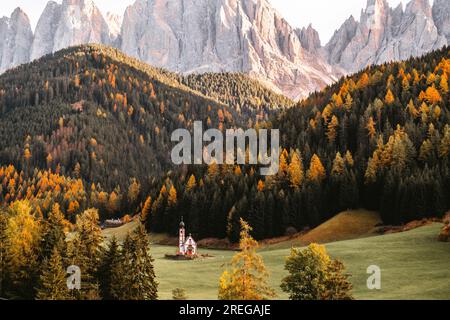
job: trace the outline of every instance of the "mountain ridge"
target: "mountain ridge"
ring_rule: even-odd
[[[368,0],[366,8],[362,9],[359,22],[351,15],[335,33],[328,43],[322,45],[317,31],[310,25],[306,28],[294,29],[267,0],[226,0],[208,1],[140,0],[129,6],[122,17],[111,14],[103,15],[92,0],[65,0],[60,4],[50,0],[40,18],[34,33],[19,31],[31,29],[26,13],[19,23],[20,28],[0,28],[0,36],[19,40],[2,47],[0,72],[66,47],[94,42],[117,47],[127,54],[150,64],[176,72],[186,73],[237,72],[249,74],[273,90],[296,101],[336,81],[342,76],[358,71],[369,65],[406,59],[412,56],[418,56],[446,45],[450,38],[450,6],[446,0],[436,0],[431,7],[429,0],[410,0],[405,9],[400,5],[394,9],[389,6],[386,0]],[[16,48],[15,42],[23,43]]]

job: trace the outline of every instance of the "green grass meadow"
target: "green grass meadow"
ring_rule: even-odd
[[[330,243],[326,247],[330,255],[343,261],[348,271],[352,274],[351,281],[354,287],[353,294],[356,299],[450,299],[450,243],[442,243],[437,241],[437,236],[442,225],[438,223],[401,233]],[[163,255],[175,253],[175,247],[153,245],[151,249],[151,253],[155,259],[155,265],[159,286],[159,299],[171,299],[171,293],[174,288],[185,288],[189,299],[216,299],[219,278],[232,256],[234,252],[214,250],[200,250],[200,253],[212,255],[212,258],[199,259],[194,261],[174,261],[165,259]],[[260,252],[271,274],[270,283],[277,292],[277,299],[288,299],[287,295],[282,292],[279,287],[281,280],[286,274],[284,267],[285,258],[289,253],[289,247],[278,246],[262,248]],[[382,269],[381,282],[381,290],[367,290],[366,281],[369,276],[366,271],[369,265],[377,265]]]

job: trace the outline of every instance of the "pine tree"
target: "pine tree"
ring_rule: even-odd
[[[121,253],[117,239],[114,237],[110,240],[108,248],[103,257],[99,270],[100,289],[101,295],[104,300],[113,300],[113,295],[112,291],[113,281],[119,281],[123,274],[119,274],[119,279],[116,277],[119,266],[121,262]]]
[[[75,299],[84,300],[96,300],[100,299],[99,289],[99,285],[96,277],[102,254],[102,249],[101,245],[103,241],[103,237],[99,225],[99,220],[98,211],[95,209],[90,209],[83,212],[81,215],[77,216],[76,225],[76,236],[69,244],[69,258],[70,264],[78,266],[81,270],[81,290],[74,290],[73,293]]]
[[[42,273],[40,276],[39,284],[37,290],[36,299],[41,300],[67,300],[71,299],[67,284],[66,272],[64,269],[61,254],[58,250],[58,248],[54,247],[50,256],[44,260],[42,268],[41,267]]]
[[[64,229],[65,227],[65,221],[63,213],[61,212],[59,204],[55,203],[52,208],[52,209],[44,226],[44,234],[41,245],[42,249],[42,260],[50,257],[53,251],[55,247],[60,253],[64,253],[66,250],[66,237]]]
[[[234,256],[231,262],[232,269],[231,273],[225,270],[220,279],[219,292],[219,299],[224,300],[263,300],[274,297],[275,293],[267,284],[268,273],[265,267],[262,259],[256,252],[258,245],[257,241],[250,236],[252,229],[245,221],[241,219],[241,230],[239,247],[241,251]]]
[[[153,259],[149,253],[149,242],[147,233],[142,224],[140,224],[132,233],[127,236],[122,249],[122,256],[120,261],[113,270],[113,275],[111,288],[111,292],[113,299],[122,300],[156,300],[157,296],[158,282],[157,284],[153,264]]]

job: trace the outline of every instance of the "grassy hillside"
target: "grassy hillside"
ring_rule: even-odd
[[[441,243],[436,240],[441,224],[435,224],[402,233],[332,243],[325,245],[331,255],[342,260],[352,275],[351,280],[354,286],[354,295],[356,299],[450,299],[450,248],[448,243]],[[214,257],[201,260],[187,262],[165,260],[163,254],[175,252],[175,247],[159,246],[153,246],[151,250],[155,260],[155,264],[158,280],[160,284],[159,293],[161,299],[171,299],[171,290],[178,287],[186,289],[189,299],[215,299],[217,295],[217,286],[220,275],[234,253],[229,251],[201,250],[202,254],[209,254]],[[260,250],[265,262],[271,273],[271,284],[277,291],[279,300],[288,298],[279,288],[280,281],[285,276],[284,265],[284,259],[289,253],[289,249],[281,249],[271,247]],[[367,276],[366,271],[368,265],[378,265],[382,270],[382,289],[378,291],[369,291],[366,287]]]
[[[382,223],[379,214],[376,212],[361,209],[359,210],[350,210],[341,213],[303,235],[276,245],[279,248],[288,248],[292,246],[298,246],[307,245],[311,243],[328,243],[338,241],[367,237],[375,234],[375,227]]]

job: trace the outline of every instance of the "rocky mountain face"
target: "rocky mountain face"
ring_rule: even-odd
[[[309,52],[314,53],[318,51],[321,47],[321,43],[319,33],[313,28],[311,24],[306,28],[298,29],[295,30],[295,31],[301,43],[302,47],[308,51]]]
[[[27,15],[18,8],[10,18],[0,18],[0,34],[4,40],[0,45],[0,72],[17,65],[69,46],[88,43],[97,43],[116,46],[129,55],[156,66],[183,73],[222,72],[241,72],[249,74],[273,89],[294,99],[298,99],[333,82],[342,75],[357,71],[371,64],[375,64],[417,56],[446,45],[450,40],[450,0],[435,0],[432,8],[428,0],[411,0],[406,7],[390,8],[386,0],[369,0],[358,21],[353,17],[348,18],[325,46],[321,45],[319,34],[311,25],[306,28],[293,29],[266,0],[137,0],[128,8],[123,16],[108,13],[105,18],[92,0],[63,0],[61,4],[50,0],[39,20],[33,37]]]
[[[390,8],[386,0],[368,0],[366,9],[361,12],[360,22],[356,22],[352,17],[336,32],[330,41],[325,47],[325,55],[330,64],[336,64],[348,72],[354,72],[372,64],[378,64],[390,61],[404,60],[412,56],[419,56],[433,50],[440,48],[448,43],[445,33],[449,28],[449,0],[435,1],[433,10],[428,0],[410,0],[404,11],[401,4],[395,9]]]
[[[109,29],[109,33],[111,41],[113,42],[117,41],[120,37],[121,29],[123,18],[121,15],[110,12],[108,12],[105,17],[105,19]]]
[[[31,61],[46,54],[71,46],[88,43],[94,43],[111,44],[109,27],[100,11],[96,6],[92,0],[63,0],[62,5],[50,0],[48,3],[38,22],[35,32],[34,39],[31,50]]]
[[[274,88],[293,98],[299,98],[330,83],[336,79],[333,68],[320,58],[314,56],[304,49],[295,31],[271,6],[266,0],[219,0],[215,1],[205,0],[138,0],[126,10],[122,27],[122,38],[121,49],[126,53],[154,65],[185,73],[230,71],[248,73]]]
[[[29,52],[30,47],[33,40],[33,35],[28,17],[21,9],[17,8],[12,14],[10,18],[4,17],[0,19],[0,72],[3,72],[8,69],[17,65],[28,62],[30,57]]]
[[[434,0],[433,8],[432,9],[432,13],[434,21],[439,33],[445,35],[449,44],[450,42],[450,1],[446,0]]]

